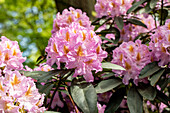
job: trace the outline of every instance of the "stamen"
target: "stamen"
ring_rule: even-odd
[[[70,38],[68,30],[66,33],[66,41],[70,41]]]
[[[132,52],[133,52],[134,49],[132,45],[129,46],[129,51]]]
[[[64,45],[64,52],[66,55],[69,51],[68,47]]]
[[[83,50],[81,46],[79,46],[77,52],[78,57],[79,56],[83,56]]]

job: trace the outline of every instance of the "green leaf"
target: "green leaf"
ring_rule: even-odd
[[[123,99],[125,94],[126,94],[126,89],[125,88],[121,88],[117,90],[116,89],[116,93],[115,91],[110,98],[110,99],[105,110],[105,113],[113,113],[117,110]]]
[[[144,84],[140,83],[142,84],[138,84],[140,85],[137,87],[138,92],[145,98],[149,100],[154,100],[156,96],[156,92],[157,93],[155,88],[150,85]]]
[[[140,21],[136,19],[127,19],[127,21],[133,24],[141,26],[147,28],[147,26],[143,23]]]
[[[168,10],[164,9],[162,9],[162,11],[161,10],[160,8],[158,11],[159,15],[159,19],[161,19],[161,12],[162,12],[162,20],[165,21],[166,17],[167,19],[168,14]]]
[[[111,27],[110,29],[115,35],[115,40],[113,40],[114,42],[112,43],[117,44],[120,38],[120,31],[115,27]]]
[[[37,80],[41,77],[41,75],[46,73],[48,72],[40,71],[32,71],[34,72],[26,71],[19,71],[25,76],[30,77]]]
[[[107,38],[103,37],[105,36],[100,36],[101,39],[106,40],[109,42],[113,43],[113,40],[111,40]]]
[[[166,79],[164,83],[160,86],[162,91],[163,90],[164,90],[170,82],[170,78],[169,78],[167,79]]]
[[[30,77],[37,80],[37,82],[41,82],[39,83],[47,81],[50,79],[52,79],[52,77],[58,74],[60,74],[60,76],[63,76],[69,72],[71,71],[68,69],[65,70],[61,69],[62,70],[57,69],[56,70],[48,71],[49,72],[39,71],[35,71],[31,72],[25,71],[20,71],[21,73],[28,77]]]
[[[159,67],[158,66],[156,62],[153,62],[149,64],[144,67],[141,71],[139,77],[140,79],[143,78],[147,77],[153,74],[159,70],[161,68]]]
[[[165,104],[169,107],[170,107],[169,103],[170,99],[169,97],[166,96],[168,95],[166,95],[160,91],[157,90],[157,94],[156,99],[157,99]]]
[[[118,17],[120,16],[117,17],[117,15],[114,19],[115,19],[116,24],[118,27],[118,28],[122,30],[124,25],[122,17]]]
[[[138,6],[147,1],[148,0],[140,0],[140,1],[133,4],[131,8],[128,9],[127,14],[131,13],[133,11],[138,8]]]
[[[107,73],[105,73],[105,75],[100,76],[103,78],[114,76],[115,73],[111,72]]]
[[[158,0],[151,0],[150,3],[150,7],[151,9],[155,8],[156,4],[157,4]]]
[[[46,93],[44,94],[49,95],[50,92],[54,85],[55,84],[48,83],[44,85],[41,85],[41,87],[38,87],[40,93]]]
[[[111,78],[113,79],[104,80],[99,83],[95,88],[97,93],[103,93],[113,89],[114,88],[120,85],[121,83],[122,85],[122,83],[121,79],[115,78]]]
[[[127,104],[130,111],[130,113],[143,113],[143,100],[139,93],[138,92],[135,87],[131,87],[129,91],[128,90],[127,99]]]
[[[150,79],[151,83],[152,86],[156,86],[155,85],[163,73],[164,73],[165,69],[162,69],[158,71],[159,72],[154,73]]]
[[[124,68],[116,64],[113,64],[109,62],[106,62],[102,63],[102,68],[110,69],[121,70],[126,70]]]
[[[95,89],[92,84],[88,83],[84,84],[76,85],[72,84],[70,89],[71,91],[71,95],[74,101],[81,110],[85,113],[96,113],[98,112],[97,107],[97,95]]]

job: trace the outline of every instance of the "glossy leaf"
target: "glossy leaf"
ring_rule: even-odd
[[[40,87],[38,87],[40,93],[46,93],[44,94],[49,95],[50,92],[54,85],[55,84],[48,83],[44,85],[43,85]]]
[[[111,40],[107,38],[103,37],[105,36],[100,36],[100,38],[109,42],[113,43],[113,40]]]
[[[117,26],[118,26],[118,28],[122,30],[124,25],[122,17],[118,17],[120,16],[114,18]]]
[[[38,80],[41,76],[42,75],[48,72],[40,71],[32,71],[34,72],[26,71],[19,71],[25,76],[30,77],[34,79]]]
[[[155,85],[158,81],[162,74],[164,73],[165,69],[162,69],[158,71],[159,72],[154,73],[150,79],[151,83],[152,86],[156,86]]]
[[[110,98],[110,99],[105,110],[105,113],[113,113],[117,110],[123,99],[125,94],[126,94],[126,89],[125,88],[121,88],[117,90],[116,89],[116,93],[115,91]]]
[[[158,10],[158,13],[159,13],[159,18],[161,20],[161,16],[162,16],[162,20],[165,20],[168,17],[168,10],[165,9],[162,10],[160,9]],[[162,15],[161,15],[162,14]]]
[[[152,62],[154,63],[151,63],[147,65],[142,69],[140,73],[139,78],[144,78],[149,76],[156,72],[161,68],[159,67],[158,66],[156,62]]]
[[[136,19],[127,19],[127,21],[133,24],[141,26],[147,28],[147,26],[142,22]]]
[[[113,40],[114,42],[112,43],[117,44],[120,38],[120,31],[115,27],[111,27],[110,29],[113,33],[114,31],[115,36],[115,40]]]
[[[144,84],[139,84],[139,86],[137,88],[138,92],[145,98],[149,100],[154,100],[156,96],[156,92],[157,93],[155,88],[150,85]]]
[[[140,0],[140,1],[133,4],[131,8],[128,9],[127,14],[131,13],[133,11],[138,8],[138,6],[147,1],[148,0]]]
[[[112,72],[108,73],[107,73],[101,76],[103,78],[114,76],[114,73]]]
[[[81,110],[85,113],[97,113],[98,109],[97,111],[97,95],[95,89],[92,84],[88,83],[90,84],[87,83],[85,84],[76,85],[72,84],[70,90],[71,88],[71,95],[74,101]]]
[[[103,93],[113,89],[114,88],[120,85],[121,83],[122,85],[122,83],[121,79],[115,78],[111,78],[113,79],[104,80],[99,83],[95,88],[97,93]]]
[[[106,62],[102,63],[102,68],[110,69],[121,70],[126,70],[124,68],[116,64],[113,64],[109,62]]]
[[[131,87],[129,91],[128,90],[127,99],[127,104],[130,111],[130,113],[143,113],[143,100],[139,93],[138,92],[135,87]]]

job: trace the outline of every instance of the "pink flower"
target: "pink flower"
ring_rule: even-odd
[[[87,16],[85,12],[83,12],[79,9],[75,9],[72,7],[70,7],[69,10],[65,9],[63,11],[61,15],[60,12],[58,14],[57,12],[56,19],[54,19],[53,26],[52,34],[54,34],[62,27],[67,27],[74,22],[78,23],[82,26],[92,30],[93,29],[95,28],[92,26],[91,27],[91,22],[89,21],[89,17]]]
[[[106,106],[107,105],[103,105],[103,107],[101,104],[97,103],[98,111],[98,113],[104,113]]]
[[[145,79],[139,79],[138,77],[142,68],[144,68],[144,66],[151,62],[151,53],[149,51],[148,47],[145,45],[143,43],[142,45],[140,40],[136,40],[135,43],[131,41],[127,42],[123,42],[119,47],[113,50],[113,58],[111,62],[115,64],[116,64],[120,65],[126,69],[126,71],[120,71],[114,70],[112,71],[118,74],[115,76],[123,76],[123,82],[126,86],[128,84],[130,79],[133,79],[134,83],[137,85],[139,81],[141,81],[145,82]]]
[[[34,81],[30,78],[23,76],[17,71],[11,71],[7,70],[5,74],[5,77],[0,77],[0,97],[2,96],[2,98],[0,98],[0,109],[3,112],[10,112],[10,113],[22,111],[32,112],[35,111],[38,113],[42,112],[46,109],[43,107],[41,107],[43,103],[44,99],[44,94],[39,94],[38,90],[35,85]]]
[[[75,72],[73,76],[75,77],[78,75],[83,75],[86,80],[86,81],[91,82],[93,81],[93,77],[91,71],[94,70],[97,72],[102,70],[101,65],[101,61],[105,58],[107,57],[107,53],[101,49],[101,41],[100,37],[96,35],[94,31],[84,27],[80,26],[80,24],[76,23],[73,22],[69,27],[64,28],[60,28],[60,30],[54,35],[50,38],[48,45],[46,48],[46,52],[48,53],[47,60],[47,65],[48,63],[51,67],[55,62],[58,66],[58,68],[60,68],[60,64],[61,62],[66,63],[66,66],[64,66],[68,69],[70,69],[74,68],[75,70]]]
[[[104,0],[106,1],[101,0],[97,0],[96,4],[95,5],[95,9],[97,13],[97,17],[100,18],[103,16],[108,16],[113,17],[122,15],[126,15],[127,10],[132,6],[132,2],[135,0],[125,0],[127,1],[123,0]]]
[[[14,41],[12,41],[8,39],[4,36],[1,37],[0,48],[0,67],[5,67],[7,69],[15,69],[19,70],[23,69],[23,65],[22,63],[27,59],[23,57],[22,58],[22,54],[19,48],[18,42]]]
[[[170,27],[169,28],[170,23],[169,20],[167,20],[164,26],[158,27],[159,28],[155,30],[155,35],[154,33],[151,37],[150,36],[151,40],[149,44],[149,47],[152,51],[152,56],[154,61],[159,61],[159,66],[164,66],[168,64],[169,61],[170,63],[170,54],[169,50],[170,46],[170,29],[169,31]],[[170,65],[169,66],[170,68]]]

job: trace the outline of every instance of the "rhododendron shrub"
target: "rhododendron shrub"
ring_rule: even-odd
[[[120,113],[128,112],[132,113],[155,112],[169,112],[169,100],[170,56],[170,20],[168,16],[169,0],[97,0],[95,5],[96,19],[92,23],[86,13],[72,7],[68,9],[64,9],[62,13],[58,12],[53,22],[51,36],[45,49],[46,54],[38,58],[36,67],[32,69],[22,64],[26,59],[22,55],[17,42],[9,40],[4,36],[1,37],[0,46],[0,112],[11,113],[15,112],[28,113],[46,112],[81,113]]]

